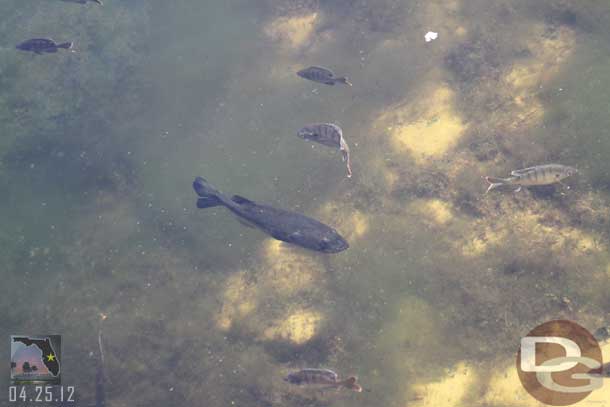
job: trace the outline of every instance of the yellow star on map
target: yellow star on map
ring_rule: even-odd
[[[50,361],[55,361],[55,356],[53,354],[49,354],[48,356],[47,354],[47,360]]]

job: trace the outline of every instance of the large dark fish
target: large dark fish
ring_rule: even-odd
[[[335,83],[342,83],[351,86],[353,85],[348,81],[347,77],[335,77],[335,74],[331,70],[321,67],[313,66],[304,69],[297,72],[297,75],[303,78],[316,82],[328,85],[335,85]]]
[[[28,51],[33,52],[37,54],[48,53],[56,53],[60,49],[71,49],[74,43],[68,42],[58,44],[51,39],[35,38],[26,41],[16,46],[17,49],[24,51]]]
[[[218,206],[224,206],[240,218],[254,225],[276,239],[309,249],[327,253],[337,253],[347,249],[349,245],[345,239],[334,229],[318,221],[300,214],[256,203],[240,196],[235,195],[230,199],[212,186],[203,178],[197,177],[192,185],[198,196],[197,207],[202,209]]]
[[[306,140],[317,142],[323,145],[339,149],[342,153],[343,157],[343,161],[345,161],[347,166],[347,176],[350,177],[352,176],[350,157],[350,151],[348,146],[343,137],[342,129],[338,126],[331,123],[316,123],[304,127],[297,132],[298,136]]]
[[[506,178],[486,177],[487,182],[490,184],[486,193],[498,187],[506,185],[512,186],[516,186],[516,192],[520,191],[523,186],[534,186],[547,185],[557,183],[579,171],[575,168],[558,164],[546,164],[512,171],[510,177]]]
[[[339,388],[343,387],[358,392],[362,392],[361,386],[357,384],[357,378],[353,376],[343,380],[339,380],[337,373],[328,369],[313,369],[309,368],[288,374],[283,380],[291,384],[309,386],[321,386],[329,388]]]

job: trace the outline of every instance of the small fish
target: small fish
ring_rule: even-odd
[[[487,182],[490,184],[486,192],[501,186],[508,185],[517,186],[516,192],[520,191],[523,186],[536,186],[547,185],[560,182],[564,179],[578,172],[577,169],[567,166],[556,164],[546,164],[513,171],[511,173],[511,177],[507,178],[486,177]]]
[[[329,147],[338,148],[342,153],[344,162],[346,162],[347,168],[347,178],[352,176],[349,147],[343,137],[342,129],[337,125],[330,123],[316,123],[304,127],[297,132],[298,136],[306,140],[317,142]]]
[[[358,392],[362,392],[362,387],[357,382],[357,378],[353,376],[343,380],[339,380],[336,372],[326,369],[313,369],[309,368],[288,374],[284,379],[287,383],[298,385],[319,386],[323,386],[327,388],[346,388]]]
[[[348,242],[334,229],[316,220],[300,214],[256,203],[240,196],[236,195],[230,198],[216,189],[203,178],[197,177],[193,183],[193,187],[198,196],[197,207],[201,209],[219,206],[224,206],[241,219],[255,226],[274,238],[279,240],[312,250],[327,253],[337,253],[349,248]]]
[[[590,370],[586,373],[597,377],[606,378],[610,378],[610,363],[606,363],[601,366],[601,370],[600,368]]]
[[[297,72],[297,75],[303,78],[316,82],[328,85],[335,85],[335,83],[342,83],[351,86],[353,85],[348,81],[347,77],[335,77],[334,73],[330,70],[322,67],[312,66],[301,70]]]
[[[103,2],[100,0],[63,0],[61,1],[67,2],[81,4],[86,4],[90,1],[96,3],[100,5],[103,5]]]
[[[26,41],[16,46],[17,49],[24,51],[30,51],[40,55],[45,52],[50,53],[56,53],[60,49],[71,49],[73,45],[72,41],[58,44],[51,39],[35,38]]]

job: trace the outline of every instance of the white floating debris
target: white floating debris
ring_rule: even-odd
[[[436,39],[438,37],[438,33],[430,31],[425,34],[425,41],[428,42],[429,42]]]

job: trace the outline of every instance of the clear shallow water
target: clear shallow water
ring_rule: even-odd
[[[592,330],[608,322],[608,226],[607,108],[608,9],[591,1],[576,7],[566,2],[411,2],[386,0],[375,3],[265,1],[253,6],[250,2],[108,2],[104,7],[34,0],[5,2],[0,6],[3,47],[0,51],[0,172],[2,307],[0,326],[5,334],[55,332],[64,335],[65,383],[76,383],[82,400],[94,395],[94,366],[82,366],[95,344],[100,312],[109,316],[104,323],[109,405],[320,406],[403,405],[514,406],[519,384],[510,378],[519,337],[542,321],[568,317]],[[191,183],[194,175],[202,175],[221,190],[308,214],[336,227],[350,241],[351,249],[337,256],[323,256],[278,244],[235,221],[225,209],[195,210]],[[511,170],[544,162],[562,162],[582,171],[563,188],[484,195],[483,175],[503,176]],[[285,386],[281,379],[290,368],[330,366],[343,374],[356,374],[369,393],[305,393]],[[340,123],[353,154],[354,179],[348,180],[338,154],[296,138],[298,128],[317,120]],[[36,56],[14,52],[13,45],[36,35],[75,41],[78,52]],[[355,87],[322,87],[296,78],[296,69],[317,63],[349,76]],[[426,44],[422,37],[429,30],[440,32],[438,40]]]

